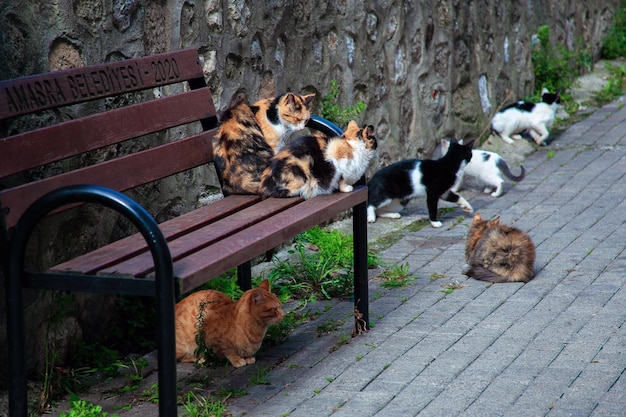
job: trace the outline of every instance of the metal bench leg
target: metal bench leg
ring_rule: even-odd
[[[158,340],[158,366],[159,416],[164,417],[175,417],[177,414],[177,382],[176,359],[175,332],[175,301],[173,288],[171,274],[169,276],[162,279],[164,285],[156,284],[162,287],[157,289]]]
[[[251,265],[251,261],[247,261],[237,267],[237,281],[240,288],[244,291],[251,289],[252,282]]]
[[[354,262],[354,293],[355,315],[355,333],[358,334],[369,330],[369,298],[367,257],[368,253],[367,234],[367,205],[365,202],[358,205],[353,208],[353,240]]]
[[[9,415],[12,417],[26,417],[28,413],[27,410],[27,389],[24,326],[23,299],[21,283],[21,272],[12,267],[6,279],[7,328],[7,333],[9,353]]]

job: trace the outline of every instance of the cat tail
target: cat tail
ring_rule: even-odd
[[[508,278],[497,274],[479,265],[470,265],[470,267],[466,272],[465,270],[465,275],[478,280],[493,283],[502,283],[511,282]]]
[[[517,176],[514,175],[510,170],[505,160],[501,158],[502,159],[499,159],[496,165],[497,165],[498,169],[509,179],[513,181],[520,181],[524,179],[525,177],[525,169],[521,164],[520,167],[521,173]]]

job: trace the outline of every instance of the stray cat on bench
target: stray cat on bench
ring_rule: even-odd
[[[368,183],[368,196],[367,219],[369,223],[375,222],[377,217],[400,218],[400,212],[413,198],[426,196],[429,218],[432,226],[436,228],[441,227],[442,223],[437,220],[438,199],[456,203],[465,211],[470,213],[474,210],[467,200],[450,190],[455,183],[459,169],[465,164],[469,163],[472,158],[472,152],[473,140],[466,144],[460,144],[456,139],[452,139],[448,151],[442,158],[435,160],[410,159],[399,161],[377,171]]]
[[[230,108],[224,111],[220,119],[220,126],[216,136],[216,145],[214,150],[216,167],[224,182],[223,187],[224,191],[231,194],[258,194],[262,171],[269,165],[269,161],[283,145],[287,137],[293,132],[303,129],[310,118],[310,106],[315,94],[303,96],[292,93],[288,93],[274,98],[261,100],[251,106],[244,102],[240,101]]]
[[[542,101],[538,103],[519,101],[504,108],[495,114],[492,120],[491,126],[492,132],[498,134],[506,143],[513,144],[513,138],[518,140],[521,138],[520,133],[526,130],[538,145],[543,145],[549,134],[548,128],[553,124],[560,100],[559,94],[554,94],[550,93],[544,88],[542,92]]]
[[[299,196],[309,199],[319,195],[329,194],[338,190],[342,192],[351,192],[354,184],[363,176],[368,167],[370,160],[374,157],[377,144],[373,126],[359,127],[355,121],[350,121],[344,133],[339,137],[328,137],[321,133],[296,138],[289,142],[272,158],[268,167],[263,173],[260,191],[262,195],[281,198]]]
[[[284,315],[280,301],[270,291],[269,281],[263,280],[258,287],[246,291],[237,302],[219,291],[213,290],[202,290],[191,294],[178,303],[175,310],[176,350],[177,360],[181,362],[193,362],[197,359],[203,361],[196,355],[199,341],[219,356],[227,358],[234,367],[239,367],[256,362],[254,354],[258,351],[269,325],[280,322]]]

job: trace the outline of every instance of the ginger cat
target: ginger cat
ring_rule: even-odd
[[[269,281],[263,280],[259,287],[246,291],[237,302],[217,290],[203,290],[193,293],[177,303],[175,312],[176,330],[176,359],[181,362],[194,362],[197,358],[198,339],[203,340],[206,347],[219,356],[227,358],[234,367],[241,367],[255,362],[254,354],[258,351],[269,325],[280,322],[284,315],[280,301],[270,291]]]

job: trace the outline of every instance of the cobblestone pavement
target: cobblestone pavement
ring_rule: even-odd
[[[232,400],[229,409],[234,415],[307,417],[318,416],[626,416],[626,227],[626,109],[617,103],[606,106],[566,130],[549,145],[526,158],[527,177],[498,198],[473,192],[471,202],[484,217],[501,216],[503,222],[529,232],[537,248],[536,277],[527,284],[512,283],[491,285],[464,277],[464,242],[471,218],[458,210],[445,216],[443,229],[425,228],[417,232],[406,232],[400,240],[379,254],[385,262],[410,265],[410,272],[419,277],[405,288],[386,291],[373,279],[370,287],[372,330],[343,344],[350,327],[336,335],[317,339],[305,327],[280,348],[266,353],[276,358],[261,358],[259,364],[276,362],[278,357],[287,357],[267,374],[268,385],[246,386],[247,395]],[[338,302],[317,321],[350,317],[351,302]],[[250,381],[250,371],[237,371],[222,381],[227,388]],[[425,214],[424,202],[418,201],[410,215]]]

